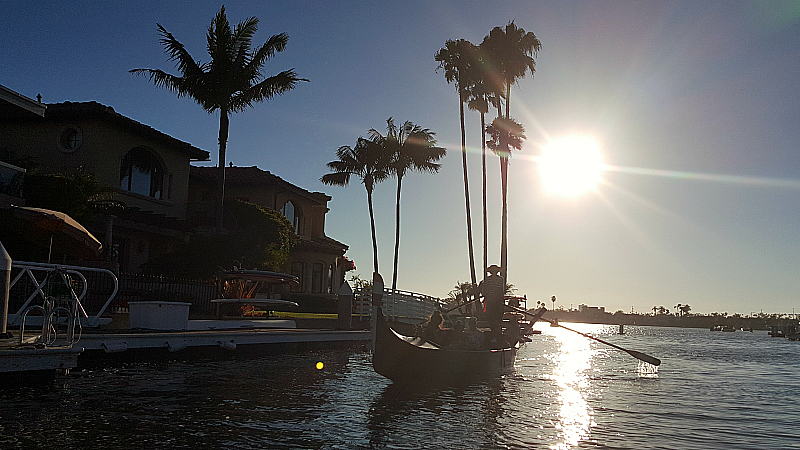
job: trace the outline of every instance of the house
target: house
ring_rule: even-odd
[[[280,212],[292,223],[297,239],[290,256],[291,261],[285,270],[302,281],[292,292],[314,295],[319,294],[335,294],[344,280],[345,271],[354,269],[353,263],[343,256],[348,246],[325,235],[325,215],[329,211],[327,203],[332,197],[320,192],[311,192],[288,182],[269,172],[254,166],[248,167],[226,166],[225,197],[238,199]],[[191,166],[188,214],[198,224],[212,225],[219,168]]]
[[[189,162],[209,160],[209,153],[116,112],[113,108],[94,102],[67,102],[43,105],[44,114],[4,114],[0,116],[0,160],[5,155],[17,155],[32,159],[37,168],[49,173],[67,174],[81,171],[92,175],[101,183],[116,188],[112,199],[125,208],[109,208],[84,224],[108,249],[104,259],[115,263],[120,271],[138,271],[143,262],[172,250],[179,241],[187,239],[191,229],[185,220],[189,186]]]
[[[43,117],[46,108],[40,101],[36,101],[0,85],[0,118],[26,118]],[[0,146],[0,208],[6,208],[13,204],[24,206],[24,200],[22,196],[22,192],[25,169],[16,166],[3,161],[2,146]]]
[[[189,162],[209,160],[209,153],[116,112],[113,108],[94,102],[68,102],[45,105],[0,86],[0,163],[0,176],[18,177],[23,170],[9,163],[8,156],[13,155],[32,159],[37,168],[49,173],[69,174],[80,171],[93,175],[96,180],[114,188],[112,203],[83,225],[104,243],[106,263],[119,272],[138,272],[144,263],[174,250],[179,242],[188,240],[191,233],[212,229],[217,188],[217,168],[191,166]],[[349,246],[325,236],[325,218],[331,198],[322,192],[310,192],[257,167],[228,167],[226,171],[226,197],[237,198],[281,212],[292,222],[297,238],[288,266],[283,269],[303,280],[293,293],[314,296],[329,296],[338,291],[346,271],[355,267],[344,255]],[[17,197],[0,194],[0,208],[3,201],[19,205],[22,200],[18,188],[14,193]]]

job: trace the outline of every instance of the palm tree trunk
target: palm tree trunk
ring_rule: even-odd
[[[368,200],[368,205],[370,217],[371,232],[373,248],[373,265],[375,274],[379,273],[378,268],[378,251],[376,235],[375,226],[373,205],[372,196],[372,191],[367,188]]]
[[[506,142],[501,143],[504,156],[500,158],[501,168],[502,198],[501,251],[501,274],[504,280],[508,281],[507,274],[507,184],[508,158],[510,154],[507,139],[502,139]],[[505,115],[507,120],[510,120],[510,90],[511,82],[506,82],[506,110]],[[504,132],[501,136],[505,136]]]
[[[396,290],[397,279],[400,232],[400,204],[401,192],[402,176],[398,174],[397,181],[396,206],[396,235],[394,251],[393,269],[392,292]]]
[[[501,276],[507,281],[507,183],[508,161],[508,157],[500,157],[502,195],[501,240]]]
[[[218,141],[219,143],[219,158],[218,165],[219,169],[218,184],[218,195],[216,213],[216,234],[221,236],[223,227],[224,203],[225,170],[226,160],[226,150],[229,131],[229,119],[227,109],[220,109],[220,124]]]
[[[470,274],[473,285],[477,284],[474,257],[474,253],[472,237],[470,202],[468,177],[466,145],[464,114],[464,96],[463,91],[459,94],[460,106],[460,122],[461,130],[462,152],[462,160],[465,191],[466,218],[467,226],[468,241],[470,265]]]
[[[483,230],[483,263],[482,270],[485,270],[488,266],[488,242],[487,199],[487,182],[486,159],[486,140],[485,113],[481,111],[482,160],[482,196]]]

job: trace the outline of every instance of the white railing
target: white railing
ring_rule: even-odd
[[[390,320],[407,323],[417,323],[428,318],[436,310],[441,310],[444,304],[440,299],[422,294],[405,291],[385,289],[381,306],[385,315]],[[370,320],[371,314],[372,296],[371,289],[356,289],[354,293],[354,313],[362,320]]]
[[[46,288],[63,283],[60,279],[55,279],[49,276],[52,272],[58,270],[69,275],[77,285],[74,289],[77,296],[76,314],[80,319],[83,325],[93,327],[111,321],[101,317],[116,296],[119,287],[118,280],[115,274],[107,269],[31,262],[13,261],[11,270],[18,269],[19,271],[11,281],[8,289],[12,289],[17,282],[26,276],[35,284],[35,291],[29,295],[24,303],[15,314],[8,314],[8,324],[12,326],[20,325],[23,314],[31,304],[45,305],[47,301]],[[113,281],[113,291],[95,316],[89,316],[83,306],[82,301],[86,295],[89,288],[86,278],[82,272],[97,272],[110,276]],[[37,296],[41,300],[34,303]]]

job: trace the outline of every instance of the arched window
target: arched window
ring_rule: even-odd
[[[300,285],[291,285],[291,292],[303,292],[304,280],[304,263],[301,261],[294,261],[291,265],[291,275],[297,277]]]
[[[292,223],[295,234],[301,235],[303,230],[303,217],[301,209],[294,204],[295,203],[290,200],[284,203],[281,213]]]
[[[123,190],[158,199],[163,198],[164,188],[164,170],[160,162],[155,154],[149,150],[141,147],[137,147],[130,150],[125,156],[122,161],[120,173],[120,188]]]
[[[312,278],[311,293],[322,293],[323,280],[324,270],[324,264],[320,262],[316,262],[312,264]]]

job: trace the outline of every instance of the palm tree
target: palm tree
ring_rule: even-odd
[[[485,116],[488,112],[490,104],[500,111],[500,94],[496,93],[488,77],[485,58],[483,58],[483,52],[479,46],[473,70],[470,71],[468,91],[468,108],[480,112],[481,122],[482,198],[483,232],[483,268],[488,267],[488,230],[487,207],[487,182],[486,159],[486,133]]]
[[[459,106],[461,133],[462,159],[466,212],[467,231],[471,280],[473,284],[477,284],[475,268],[472,232],[469,187],[467,165],[466,143],[464,117],[464,104],[467,98],[467,77],[470,70],[470,66],[474,60],[475,45],[464,39],[457,40],[447,40],[444,47],[435,53],[435,60],[440,63],[436,70],[442,68],[448,84],[454,82],[459,96]]]
[[[510,118],[510,87],[519,79],[525,77],[529,71],[532,76],[535,72],[535,57],[541,49],[541,43],[534,34],[516,26],[512,20],[504,28],[498,27],[493,28],[480,45],[489,62],[489,74],[499,91],[505,90],[506,108],[505,117]]]
[[[170,60],[174,60],[180,76],[170,74],[158,69],[131,69],[130,73],[147,76],[156,86],[164,87],[176,93],[180,97],[189,96],[209,113],[219,110],[220,115],[219,138],[219,171],[216,222],[217,233],[221,234],[223,217],[226,149],[229,131],[229,114],[240,112],[256,103],[269,100],[294,88],[298,82],[308,80],[297,76],[294,69],[286,70],[262,80],[262,66],[278,52],[285,50],[288,37],[285,33],[273,35],[260,47],[252,49],[252,38],[256,31],[259,20],[255,17],[248,18],[231,29],[223,6],[209,25],[207,33],[207,50],[212,61],[203,63],[194,60],[182,44],[161,25],[157,24],[161,42]]]
[[[436,173],[442,165],[436,162],[446,154],[446,149],[436,146],[435,133],[427,129],[408,121],[404,122],[398,129],[390,116],[387,120],[387,131],[385,136],[375,129],[369,130],[370,140],[378,143],[382,146],[385,153],[392,155],[392,160],[390,164],[390,171],[397,179],[396,208],[396,230],[393,265],[392,291],[396,290],[399,253],[400,225],[400,202],[402,181],[407,172],[416,170],[421,172]]]
[[[320,181],[327,185],[348,186],[351,175],[360,178],[366,189],[368,202],[373,250],[373,261],[374,273],[378,274],[378,253],[372,196],[375,184],[386,180],[390,175],[390,168],[391,156],[385,153],[379,143],[360,137],[354,147],[342,146],[336,152],[338,160],[327,163],[327,167],[334,171],[321,177]]]
[[[512,119],[500,118],[496,118],[493,122],[487,129],[490,139],[487,144],[500,158],[502,198],[501,237],[501,265],[502,275],[505,279],[507,275],[507,190],[508,160],[510,157],[510,149],[520,150],[525,136],[523,126]]]
[[[496,86],[496,90],[501,92],[505,87],[505,119],[510,121],[510,89],[517,79],[523,78],[529,71],[532,75],[535,71],[535,61],[533,57],[537,55],[541,48],[541,44],[535,34],[518,27],[511,21],[504,28],[494,27],[481,43],[481,48],[485,55],[489,68],[488,74]],[[503,277],[507,277],[507,232],[505,192],[507,188],[507,180],[503,177],[503,213],[501,255],[501,273]],[[502,153],[508,153],[508,146],[512,144],[502,140],[498,143]],[[501,156],[501,174],[504,174],[503,161]]]
[[[476,285],[472,283],[456,281],[457,282],[453,289],[448,294],[448,299],[457,306],[467,303],[472,295],[474,290],[476,289]],[[466,315],[472,315],[473,305],[468,303],[465,307]],[[459,307],[459,313],[463,314],[464,312]]]

